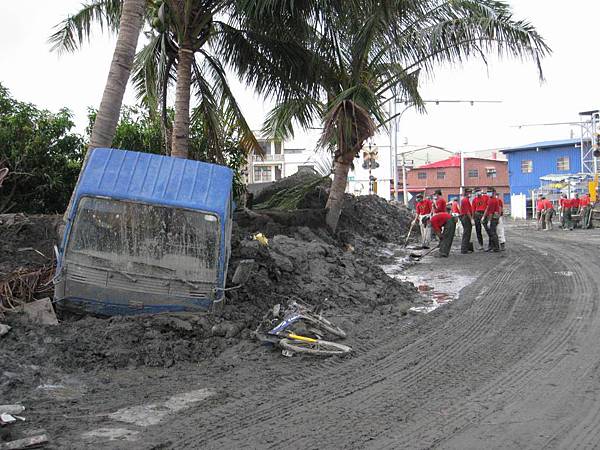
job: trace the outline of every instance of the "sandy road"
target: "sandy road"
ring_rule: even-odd
[[[380,316],[371,325],[380,324],[375,338],[362,341],[358,335],[350,343],[358,350],[352,358],[314,363],[300,360],[289,364],[286,372],[271,369],[255,372],[248,386],[230,385],[231,392],[218,401],[192,409],[163,425],[145,431],[140,447],[152,443],[161,448],[431,448],[597,448],[600,444],[600,349],[599,282],[596,276],[600,231],[536,233],[524,228],[509,232],[510,250],[502,255],[480,254],[425,263],[419,270],[428,271],[453,262],[480,276],[462,292],[460,300],[431,314],[396,325],[393,321],[382,327]],[[585,235],[592,244],[582,242]]]

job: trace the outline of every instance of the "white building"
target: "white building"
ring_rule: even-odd
[[[284,142],[273,139],[259,139],[259,143],[264,152],[264,156],[253,154],[248,157],[247,180],[248,184],[269,183],[294,174],[302,170],[314,170],[321,173],[324,168],[331,164],[329,154],[322,150],[316,150],[317,140],[316,136],[304,135],[302,139],[292,140]]]

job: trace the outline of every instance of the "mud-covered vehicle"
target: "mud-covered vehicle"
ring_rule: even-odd
[[[233,203],[232,194],[232,172],[229,168],[201,162],[146,153],[100,148],[92,151],[75,191],[74,202],[60,247],[56,248],[57,260],[55,299],[59,307],[82,310],[96,315],[108,315],[203,310],[223,299],[230,248]]]

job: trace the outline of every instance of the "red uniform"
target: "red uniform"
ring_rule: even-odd
[[[500,208],[500,204],[498,198],[492,197],[488,199],[487,210],[486,216],[489,217],[493,215],[494,214],[500,214],[501,210]]]
[[[459,205],[457,200],[454,200],[452,203],[452,213],[459,214],[460,214],[460,210]]]
[[[428,199],[424,199],[416,204],[416,213],[420,215],[426,215],[431,213],[432,211],[432,201]]]
[[[590,197],[586,195],[584,195],[584,196],[580,198],[580,206],[583,207],[588,206],[591,202]]]
[[[478,212],[484,212],[486,209],[489,199],[490,198],[486,195],[480,195],[482,196],[477,196],[473,199],[472,203],[472,207],[473,211]]]
[[[544,200],[540,199],[538,199],[536,205],[536,210],[538,211],[542,211],[544,208]]]
[[[441,231],[442,227],[446,224],[446,222],[452,218],[451,214],[449,214],[445,212],[441,213],[439,213],[432,216],[431,221],[432,228],[437,231]]]
[[[552,209],[553,211],[554,207],[551,201],[547,199],[543,201],[543,203],[544,209],[548,210]]]
[[[500,197],[496,198],[498,199],[500,210],[500,214],[503,215],[504,204],[503,200]]]
[[[565,208],[569,208],[570,206],[570,201],[566,198],[561,198],[559,201],[559,203],[560,207],[564,209]]]
[[[571,199],[570,207],[573,208],[579,208],[580,206],[580,199],[578,198],[575,198]]]
[[[471,203],[469,199],[465,197],[461,200],[460,211],[461,215],[473,214],[473,209]]]
[[[436,213],[446,212],[446,207],[447,203],[445,199],[443,197],[439,197],[436,201],[434,211]]]

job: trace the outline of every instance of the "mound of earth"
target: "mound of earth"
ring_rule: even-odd
[[[279,194],[287,190],[295,190],[304,186],[308,187],[305,191],[301,193],[300,197],[293,207],[298,209],[313,208],[323,208],[325,204],[327,197],[326,189],[328,189],[331,183],[330,179],[311,171],[301,171],[290,176],[269,184],[254,196],[254,205],[259,205],[267,203]]]
[[[4,372],[0,390],[0,397],[9,390],[32,385],[44,373],[84,371],[94,372],[127,367],[169,367],[213,358],[251,337],[251,333],[272,306],[293,299],[300,299],[312,305],[323,305],[326,316],[337,317],[350,313],[362,315],[378,310],[400,314],[406,312],[417,295],[414,285],[389,278],[369,255],[340,240],[341,234],[359,236],[362,242],[379,239],[388,240],[399,237],[402,233],[385,231],[403,226],[405,212],[375,197],[347,199],[341,223],[343,233],[333,236],[324,226],[324,209],[311,209],[295,211],[245,211],[236,215],[232,240],[232,252],[228,274],[230,279],[241,259],[254,259],[255,266],[249,281],[239,290],[229,291],[227,301],[219,314],[166,314],[150,316],[70,319],[64,317],[58,326],[39,326],[28,323],[18,314],[6,315],[7,323],[14,328],[1,339],[0,366]],[[35,252],[18,252],[19,247],[25,246],[49,253],[55,241],[55,228],[60,218],[56,216],[25,217],[8,226],[12,241],[5,244],[11,253],[3,256],[6,267],[34,266],[47,262]],[[268,238],[268,246],[252,238],[256,232],[263,232]],[[351,335],[353,323],[341,324]]]
[[[50,264],[53,259],[53,247],[56,243],[57,235],[57,228],[61,219],[61,215],[35,215],[27,216],[23,214],[5,214],[0,216],[0,276],[7,274],[19,268],[35,268]]]

